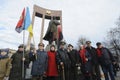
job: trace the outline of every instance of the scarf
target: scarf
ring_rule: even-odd
[[[100,57],[102,56],[102,52],[100,48],[97,48],[97,56]]]
[[[83,63],[84,63],[88,62],[86,61],[86,57],[85,53],[86,55],[86,51],[87,50],[84,49],[80,50],[80,56]]]

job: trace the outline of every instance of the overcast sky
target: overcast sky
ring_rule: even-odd
[[[10,48],[17,49],[17,46],[22,43],[23,39],[22,38],[22,33],[18,34],[15,30],[16,25],[20,17],[23,8],[28,6],[30,10],[30,14],[32,17],[34,3],[35,4],[42,7],[54,10],[62,10],[63,27],[63,31],[64,37],[67,42],[72,44],[75,46],[80,36],[84,36],[86,37],[93,42],[93,46],[97,41],[103,41],[106,35],[107,31],[111,28],[116,26],[115,23],[120,15],[120,0],[0,0],[0,41],[0,48]],[[35,18],[35,26],[34,30],[35,38],[35,43],[38,44],[39,42],[40,31],[41,23],[41,19],[37,18]],[[45,33],[48,26],[48,22],[46,19],[45,24],[45,29],[44,33]],[[25,43],[27,43],[27,39],[28,33],[26,30],[26,34]]]

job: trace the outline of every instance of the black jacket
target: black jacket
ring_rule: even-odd
[[[99,62],[101,65],[105,65],[110,64],[115,61],[115,60],[112,54],[108,49],[103,47],[104,48],[101,48],[102,55],[103,56],[99,57]]]
[[[12,60],[11,65],[12,63],[12,67],[10,73],[9,80],[16,80],[17,77],[17,80],[22,80],[22,71],[23,61],[22,60],[23,56],[23,52],[17,51],[17,52],[13,54],[11,58]],[[29,63],[29,57],[27,53],[25,51],[24,57],[25,55],[24,67],[24,71],[26,71],[27,66]]]
[[[96,49],[93,47],[86,47],[86,49],[91,56],[92,57],[92,61],[91,59],[93,65],[94,65],[98,64],[98,60],[97,53]]]
[[[79,55],[78,51],[73,49],[72,51],[68,52],[68,56],[69,56],[71,62],[71,66],[73,67],[77,67],[75,66],[80,63],[79,60]]]
[[[59,64],[60,66],[60,62],[63,62],[64,63],[64,67],[67,69],[68,68],[69,70],[71,63],[71,61],[70,60],[66,49],[62,50],[64,49],[59,49],[57,52],[56,58],[58,66]]]

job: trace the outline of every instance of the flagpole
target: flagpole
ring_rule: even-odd
[[[25,56],[24,58],[25,50],[25,30],[23,30],[23,50],[24,48],[23,52],[22,63],[22,80],[24,80],[24,76],[25,78],[24,73],[25,75],[24,68],[24,60]]]
[[[35,47],[35,43],[34,34],[33,36],[33,43]]]

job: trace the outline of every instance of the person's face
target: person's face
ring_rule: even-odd
[[[91,47],[91,43],[87,43],[87,47]]]
[[[8,53],[4,51],[0,53],[2,54],[1,55],[3,56],[7,54]]]
[[[69,46],[68,49],[71,50],[74,48],[71,46]]]
[[[98,48],[102,48],[104,46],[100,45],[99,44]]]
[[[43,50],[44,48],[44,46],[42,45],[40,45],[38,46],[40,50]]]
[[[80,47],[81,50],[85,48],[84,47],[83,45],[81,46]]]
[[[19,51],[23,51],[25,49],[21,47],[20,49],[19,47]]]
[[[55,51],[55,47],[51,47],[51,50],[54,51]]]
[[[64,45],[60,45],[60,48],[64,49],[65,48]]]

